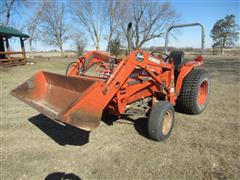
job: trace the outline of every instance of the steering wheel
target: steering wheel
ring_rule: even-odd
[[[110,77],[110,72],[111,70],[107,67],[108,66],[101,61],[97,61],[99,62],[96,62],[97,66],[96,69],[96,73],[100,73],[97,75],[101,78],[108,78],[109,75]],[[102,68],[104,69],[101,69]]]
[[[104,68],[104,69],[108,69],[107,68],[102,61],[100,61],[96,62],[97,65]]]
[[[159,51],[152,51],[151,54],[152,55],[156,57],[157,57],[160,55],[158,54],[163,55],[166,57],[164,57],[161,56],[162,58],[167,60],[168,58],[169,60],[169,55],[163,52]],[[159,55],[156,55],[157,54]]]

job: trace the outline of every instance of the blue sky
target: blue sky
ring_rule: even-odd
[[[239,21],[240,5],[239,0],[179,0],[170,1],[175,8],[178,13],[181,14],[181,24],[199,22],[205,27],[205,47],[207,48],[211,47],[212,43],[212,39],[210,37],[210,32],[215,22],[220,19],[225,17],[226,15],[233,14],[236,16],[236,22],[240,25]],[[170,38],[170,45],[180,47],[200,47],[200,37],[201,33],[200,28],[196,27],[189,28],[184,28],[177,32],[177,39]],[[164,46],[164,38],[160,39],[155,39],[145,44],[146,47],[151,46]],[[23,24],[24,20],[26,20],[26,16],[23,15],[19,18],[17,18],[17,14],[13,15],[13,20],[17,26]],[[43,50],[58,49],[53,47],[48,47],[40,43],[35,44],[35,50]],[[22,8],[22,11],[29,16],[34,12],[35,8],[31,7],[32,8]],[[64,49],[72,49],[71,41],[64,44]],[[106,41],[101,41],[101,49],[104,50],[106,49]],[[94,48],[90,42],[87,48],[89,50]],[[40,2],[36,0],[31,2],[33,3]],[[17,47],[13,46],[14,50]],[[26,47],[28,48],[28,44]]]
[[[182,22],[185,23],[198,22],[202,23],[205,29],[205,33],[206,35],[205,39],[206,41],[205,46],[207,47],[211,47],[212,41],[212,40],[209,35],[212,28],[215,22],[229,14],[234,14],[236,17],[236,21],[239,25],[239,15],[240,11],[239,0],[200,0],[202,1],[196,0],[197,1],[191,0],[183,0],[185,1],[179,0],[180,1],[174,0],[176,1],[171,1],[176,9],[182,16]],[[194,28],[183,29],[175,42],[173,40],[171,44],[176,44],[174,45],[180,46],[187,47],[185,46],[194,47],[200,47],[200,28],[196,28],[192,27]]]

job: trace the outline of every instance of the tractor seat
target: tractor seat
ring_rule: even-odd
[[[169,55],[169,59],[173,59],[174,65],[175,70],[179,69],[184,63],[184,53],[183,51],[179,51],[175,50],[176,51],[171,51]]]

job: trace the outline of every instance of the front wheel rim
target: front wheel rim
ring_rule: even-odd
[[[198,93],[198,99],[197,97],[198,104],[202,106],[203,105],[205,104],[208,94],[208,83],[205,79],[205,81],[203,81],[200,85]]]
[[[170,131],[172,126],[173,120],[173,116],[171,112],[172,111],[167,111],[164,116],[163,119],[162,133],[165,135],[167,135]]]

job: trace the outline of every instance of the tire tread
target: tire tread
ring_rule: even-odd
[[[189,114],[199,114],[199,110],[197,109],[196,104],[198,92],[198,84],[202,76],[207,76],[208,78],[208,74],[206,70],[202,69],[193,69],[184,79],[182,84],[182,88],[181,89],[180,94],[177,100],[177,108],[178,108],[183,112]]]

